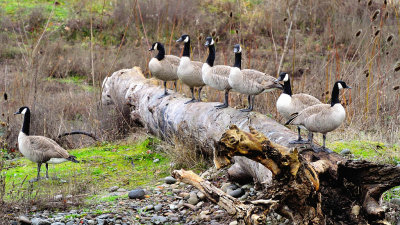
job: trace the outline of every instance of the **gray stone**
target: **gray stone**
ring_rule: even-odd
[[[154,206],[154,210],[157,212],[161,210],[162,209],[162,205],[161,204],[157,204],[159,205]]]
[[[114,186],[109,188],[109,192],[114,192],[118,190],[120,188],[118,186]]]
[[[171,210],[174,210],[178,208],[178,206],[174,204],[170,204],[169,207]]]
[[[34,225],[50,225],[51,223],[47,220],[46,220],[39,218],[34,218],[31,220],[31,224]]]
[[[165,177],[164,181],[165,179],[165,183],[169,184],[173,184],[176,183],[176,179],[170,176],[166,177]]]
[[[167,220],[167,218],[163,216],[154,216],[151,218],[151,222],[155,224],[164,224]]]
[[[350,149],[344,149],[339,153],[342,155],[346,155],[351,154],[351,153]]]
[[[227,192],[228,187],[230,187],[231,183],[223,183],[221,187],[221,190],[225,192]]]
[[[204,200],[206,196],[205,195],[204,193],[200,192],[199,193],[198,191],[197,196],[200,200]]]
[[[237,198],[241,197],[244,193],[244,192],[241,188],[237,188],[239,189],[227,191],[229,192],[227,194],[231,195],[233,197]]]
[[[228,224],[230,225],[237,225],[239,223],[237,221],[233,221]]]
[[[187,200],[189,204],[196,205],[199,201],[196,193],[192,192],[191,191],[189,199]]]
[[[10,224],[13,225],[18,225],[18,222],[14,221],[11,221]]]
[[[58,195],[54,196],[54,200],[57,201],[61,201],[63,199],[63,195],[59,194],[61,195]]]
[[[70,221],[69,221],[65,224],[68,225],[74,225],[74,221],[72,220]]]
[[[110,214],[103,214],[101,215],[100,215],[96,218],[99,219],[105,219],[111,216]]]
[[[31,221],[26,216],[22,215],[21,214],[18,218],[19,222],[22,224],[31,224]]]
[[[148,205],[144,207],[143,210],[149,211],[150,210],[154,209],[154,206],[152,205]]]
[[[53,222],[55,223],[51,223],[51,225],[65,225],[65,223],[61,222]]]
[[[89,220],[86,222],[90,225],[94,225],[95,223],[95,221],[93,220]]]
[[[390,202],[393,204],[399,205],[400,207],[400,198],[393,198],[393,200],[392,198]]]
[[[118,190],[117,188],[117,192],[126,192],[127,190],[123,188],[119,188]]]
[[[102,219],[96,218],[97,222],[98,225],[104,225],[105,221],[106,220]]]
[[[157,158],[153,160],[153,163],[156,163],[160,161],[161,160]]]
[[[143,189],[137,189],[130,191],[128,195],[130,199],[143,199],[145,195],[145,193]]]

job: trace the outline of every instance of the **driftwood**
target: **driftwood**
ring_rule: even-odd
[[[175,171],[174,175],[183,181],[192,184],[207,195],[209,199],[224,207],[242,223],[262,223],[264,217],[271,209],[299,224],[354,224],[379,223],[384,219],[385,213],[379,202],[382,192],[400,184],[400,168],[388,165],[379,165],[364,161],[350,161],[335,153],[322,152],[316,153],[308,149],[293,150],[288,142],[296,138],[296,134],[272,119],[256,112],[247,113],[231,108],[217,109],[213,106],[220,103],[201,102],[190,104],[184,104],[187,100],[179,92],[160,99],[164,89],[154,85],[154,81],[145,79],[141,73],[131,73],[129,82],[115,84],[116,80],[112,76],[103,82],[106,87],[110,79],[121,91],[113,91],[108,88],[109,98],[121,100],[130,105],[131,117],[137,123],[142,125],[155,135],[167,141],[181,140],[195,145],[205,154],[212,156],[217,167],[227,166],[234,161],[233,170],[228,171],[232,178],[251,176],[258,187],[266,196],[258,202],[242,203],[230,197],[189,171]],[[125,69],[123,73],[130,73]]]

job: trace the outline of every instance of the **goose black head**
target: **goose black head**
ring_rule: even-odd
[[[281,72],[278,79],[277,80],[277,81],[281,81],[285,82],[289,81],[289,74],[285,72]]]
[[[346,88],[351,89],[351,87],[347,85],[344,81],[338,81],[334,84],[336,84],[339,90],[342,89]]]
[[[206,40],[205,46],[210,46],[214,45],[214,41],[212,37],[207,37]]]
[[[157,42],[153,43],[151,49],[150,47],[149,51],[157,50],[161,50],[159,48],[161,44],[160,42]]]
[[[185,34],[183,35],[177,40],[175,41],[178,42],[185,42],[186,43],[190,41],[190,39],[189,35]]]
[[[19,109],[18,111],[14,113],[14,115],[19,114],[23,114],[23,115],[30,111],[28,107],[25,106],[20,108]]]
[[[234,47],[234,53],[241,53],[242,52],[242,48],[241,48],[240,44],[235,44]]]

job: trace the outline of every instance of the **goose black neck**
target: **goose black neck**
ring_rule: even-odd
[[[209,54],[207,59],[206,62],[210,67],[212,67],[214,63],[215,59],[215,46],[213,45],[209,45]]]
[[[233,66],[238,68],[241,69],[241,60],[242,54],[240,51],[239,53],[235,53],[235,62]]]
[[[283,89],[284,90],[283,93],[287,94],[291,96],[292,96],[291,84],[290,83],[290,77],[288,80],[284,82]]]
[[[27,135],[29,135],[30,123],[30,113],[29,109],[27,109],[24,115],[24,119],[22,128],[22,132]]]
[[[340,103],[339,96],[339,88],[336,82],[335,84],[332,91],[331,102],[331,106],[333,106],[338,103]]]
[[[190,40],[187,42],[185,42],[184,47],[183,54],[182,56],[190,57]]]
[[[158,44],[158,53],[155,58],[159,59],[157,60],[162,60],[165,56],[165,49],[163,45],[162,44]]]

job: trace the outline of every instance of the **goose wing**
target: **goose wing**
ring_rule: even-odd
[[[287,124],[300,125],[304,125],[305,120],[311,117],[321,116],[326,113],[326,111],[330,109],[331,106],[328,104],[319,104],[311,106],[310,106],[306,108],[298,113],[293,114],[291,119],[289,120]]]
[[[70,156],[68,152],[60,146],[53,140],[49,138],[42,136],[29,136],[30,147],[34,150],[36,154],[40,154],[47,158],[67,158]]]
[[[176,67],[177,68],[179,66],[180,62],[180,58],[176,56],[172,55],[165,55],[165,60],[171,65]]]
[[[313,96],[307,94],[303,94],[302,93],[298,94],[292,95],[292,103],[294,107],[294,111],[298,112],[310,106],[318,104],[322,104],[318,99]]]
[[[216,65],[218,66],[213,66],[211,69],[211,73],[220,76],[227,78],[229,77],[231,67],[230,66],[220,65]]]

